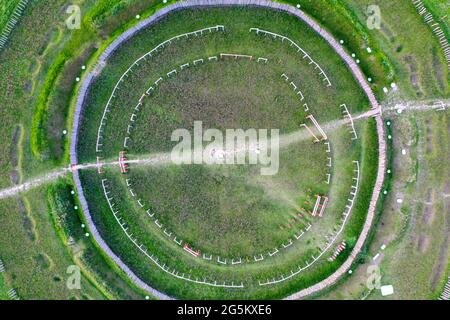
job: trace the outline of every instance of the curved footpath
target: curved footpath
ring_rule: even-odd
[[[79,125],[87,92],[93,80],[99,73],[109,58],[118,47],[138,32],[154,23],[169,13],[187,8],[230,6],[249,6],[269,8],[288,13],[297,17],[309,26],[328,42],[335,51],[344,61],[367,96],[373,109],[378,110],[376,118],[378,136],[379,154],[377,178],[364,227],[356,244],[351,254],[345,263],[333,274],[317,284],[291,295],[286,299],[298,299],[319,291],[335,283],[351,266],[365,242],[373,221],[377,204],[384,179],[386,160],[386,146],[383,122],[380,115],[381,109],[364,75],[350,56],[333,36],[324,29],[302,11],[292,6],[265,0],[187,0],[168,5],[126,31],[111,43],[101,55],[95,68],[85,77],[79,91],[76,103],[70,145],[70,161],[72,166],[76,166],[78,161],[77,150]],[[105,252],[128,276],[135,284],[159,299],[170,299],[172,298],[151,287],[139,278],[108,246],[99,233],[92,219],[79,177],[79,172],[75,169],[72,174],[77,189],[79,200],[84,212],[91,233],[97,243]]]

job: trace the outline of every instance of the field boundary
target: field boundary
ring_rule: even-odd
[[[267,8],[284,12],[295,16],[305,23],[323,38],[341,58],[346,64],[356,80],[367,96],[373,109],[382,112],[378,102],[364,75],[357,65],[346,51],[334,38],[329,32],[324,29],[314,20],[308,16],[304,12],[289,5],[263,0],[188,0],[175,3],[158,10],[152,15],[126,31],[110,44],[100,56],[96,66],[87,76],[79,90],[75,107],[73,124],[70,143],[70,164],[76,168],[78,158],[77,154],[78,132],[84,101],[92,81],[99,73],[108,59],[121,44],[129,39],[138,32],[154,23],[171,12],[189,8],[237,6],[249,6]],[[336,282],[350,267],[363,246],[373,222],[375,210],[383,183],[386,163],[386,146],[383,123],[380,113],[376,116],[378,139],[379,153],[377,178],[365,223],[357,243],[350,256],[338,270],[326,279],[312,286],[287,297],[289,299],[301,298],[318,291]],[[140,287],[161,299],[169,299],[170,297],[149,286],[131,271],[128,267],[107,245],[99,233],[91,216],[80,179],[79,173],[76,169],[72,171],[80,202],[89,227],[95,240],[110,258]]]

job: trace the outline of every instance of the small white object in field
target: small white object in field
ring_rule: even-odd
[[[80,80],[80,78],[78,77],[76,77],[76,81],[79,82]]]
[[[389,121],[387,121],[387,125],[390,126],[391,122]]]
[[[383,194],[384,193],[386,195],[388,193],[387,190],[384,190]]]
[[[380,248],[382,249],[380,250],[385,250],[386,246],[384,243]]]
[[[360,62],[360,60],[358,59],[356,59],[356,63],[359,64]]]
[[[82,70],[85,70],[86,68],[86,66],[84,64],[82,67]]]
[[[366,47],[368,48],[366,49],[368,53],[371,53],[372,51],[370,47]]]
[[[399,198],[397,199],[397,203],[401,204],[402,202],[403,204],[403,199]]]
[[[385,285],[380,287],[382,296],[386,296],[391,295],[394,293],[394,289],[392,285]]]
[[[391,170],[389,169],[388,168],[387,173],[391,173]]]
[[[78,210],[78,206],[74,206],[74,209],[77,210]]]
[[[383,92],[386,93],[388,92],[388,89],[385,87],[383,87]]]
[[[297,4],[296,7],[299,8],[301,7],[300,4]]]
[[[399,108],[398,110],[397,108],[397,113],[400,114],[403,112],[403,109]]]
[[[145,296],[145,299],[148,300],[151,298],[149,296]]]
[[[344,40],[340,40],[340,43],[343,44],[344,44]]]
[[[351,270],[349,270],[348,273],[351,274],[354,272]]]
[[[395,83],[391,83],[391,88],[396,88],[396,84]]]
[[[89,233],[85,233],[85,236],[88,237],[89,237]]]
[[[67,130],[63,130],[63,134],[66,135],[67,134]]]
[[[357,54],[353,53],[350,55],[354,58],[356,55]]]
[[[402,151],[402,155],[406,155],[407,151],[404,149],[402,149],[401,153]]]
[[[84,228],[85,228],[85,224],[81,224],[81,227]]]
[[[136,19],[140,19],[140,15],[136,15]]]
[[[72,190],[71,193],[73,196],[75,193],[75,191]]]
[[[370,76],[368,79],[369,82],[372,82],[372,78]]]
[[[389,140],[393,138],[392,137],[391,135],[388,135],[388,138]]]

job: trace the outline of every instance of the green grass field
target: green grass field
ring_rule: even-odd
[[[332,130],[330,135],[333,151],[332,184],[324,184],[327,157],[321,145],[305,140],[282,150],[280,172],[276,177],[261,177],[256,167],[150,167],[132,166],[127,177],[118,173],[118,168],[106,168],[103,177],[94,170],[81,171],[83,185],[90,187],[87,196],[96,224],[105,240],[133,271],[154,287],[180,298],[280,298],[317,282],[336,270],[349,254],[347,249],[334,264],[326,261],[327,254],[311,268],[290,280],[277,285],[259,286],[258,282],[278,278],[305,264],[324,244],[324,237],[335,229],[346,203],[353,173],[352,159],[360,160],[362,181],[351,216],[336,243],[345,240],[352,249],[365,218],[375,176],[377,151],[374,121],[369,120],[356,123],[359,140],[353,142],[347,127]],[[107,160],[116,160],[134,107],[141,94],[159,77],[186,62],[226,52],[249,54],[269,58],[267,65],[245,60],[209,62],[182,72],[164,81],[139,114],[129,145],[129,159],[136,159],[171,150],[170,133],[179,126],[191,129],[193,120],[202,119],[208,128],[257,127],[280,128],[283,134],[295,132],[306,116],[289,84],[290,80],[300,85],[310,109],[321,124],[343,118],[339,104],[346,103],[353,115],[369,109],[367,100],[342,62],[323,40],[293,17],[264,10],[234,8],[178,12],[140,33],[121,47],[92,87],[80,134],[79,157],[82,163],[96,161],[95,141],[102,110],[114,84],[132,61],[171,36],[216,24],[226,25],[225,33],[211,33],[190,41],[179,41],[164,49],[122,84],[104,133],[106,138],[102,156]],[[0,116],[2,120],[0,152],[0,188],[5,188],[67,165],[69,137],[63,130],[71,131],[75,98],[80,84],[74,80],[92,69],[98,57],[111,41],[142,19],[164,6],[162,1],[135,0],[73,1],[83,12],[81,30],[70,31],[65,26],[66,1],[31,1],[0,54]],[[435,199],[449,191],[444,178],[449,168],[442,162],[448,155],[448,113],[436,114],[429,112],[401,116],[389,132],[394,138],[392,155],[394,172],[389,177],[388,194],[380,205],[376,226],[354,268],[354,273],[317,297],[345,299],[365,296],[366,268],[383,243],[389,244],[380,263],[385,283],[394,283],[396,298],[436,298],[442,289],[448,266],[446,202]],[[22,299],[141,299],[147,294],[136,287],[80,226],[86,222],[77,199],[71,195],[72,182],[69,176],[15,197],[0,200],[0,257],[8,268],[0,277],[0,299],[7,299],[6,292],[13,287]],[[366,77],[372,77],[372,88],[381,104],[414,99],[449,98],[449,73],[438,41],[409,0],[392,3],[384,1],[297,0],[282,2],[297,5],[337,38],[344,40],[344,48],[361,60],[360,66]],[[106,177],[130,231],[152,252],[172,269],[203,279],[247,284],[245,289],[225,289],[185,282],[163,272],[134,246],[119,227],[104,198],[101,180]],[[290,36],[325,69],[334,85],[327,90],[310,66],[295,58],[294,51],[282,42],[250,33],[247,29],[254,26]],[[215,260],[195,260],[159,228],[130,193],[125,178],[130,178],[138,195],[165,227],[200,251],[227,259],[228,265],[222,265]],[[310,210],[315,193],[329,194],[332,200],[324,218],[297,215],[300,206]],[[255,264],[254,255],[281,246],[309,224],[314,226],[293,246]],[[423,1],[448,35],[448,4],[439,0]],[[78,265],[82,272],[82,289],[73,291],[65,287],[67,266]],[[366,9],[371,3],[381,7],[382,29],[368,30]],[[8,1],[0,4],[0,31],[7,22],[18,1]],[[400,89],[385,95],[381,89],[394,81]],[[243,258],[243,265],[229,265],[232,258]],[[401,207],[396,202],[398,195],[404,195],[405,201]],[[408,157],[402,157],[399,150],[407,145]],[[284,72],[291,78],[287,83],[279,76]],[[369,298],[382,298],[378,292],[372,292]]]
[[[327,156],[324,144],[313,144],[310,138],[281,150],[280,173],[273,177],[260,177],[257,168],[229,166],[222,167],[161,165],[154,168],[136,167],[124,178],[116,169],[107,169],[103,176],[93,170],[81,173],[83,183],[93,190],[86,195],[98,227],[108,243],[135,272],[157,288],[179,297],[252,297],[278,297],[311,284],[333,271],[345,256],[333,263],[322,260],[309,271],[282,284],[266,287],[258,284],[296,269],[301,261],[305,262],[325,244],[324,238],[340,224],[340,213],[344,210],[354,175],[354,159],[361,161],[364,169],[377,163],[371,151],[361,151],[375,128],[362,122],[358,127],[362,141],[352,142],[348,129],[335,128],[329,133],[333,151],[333,184],[326,185]],[[80,162],[93,162],[98,154],[107,159],[114,159],[122,149],[131,113],[139,98],[152,82],[186,62],[230,52],[268,58],[269,63],[263,64],[252,61],[210,61],[183,71],[159,85],[156,92],[142,105],[133,127],[128,148],[130,159],[171,151],[174,144],[170,139],[171,132],[178,128],[192,129],[193,121],[202,120],[206,128],[280,128],[280,134],[289,134],[297,131],[311,111],[321,123],[342,119],[340,104],[345,103],[356,113],[367,110],[367,102],[353,79],[325,43],[291,17],[262,9],[211,9],[198,11],[189,10],[174,14],[136,36],[118,49],[93,85],[84,114],[79,151]],[[158,53],[155,58],[143,64],[122,82],[110,107],[106,125],[102,127],[101,153],[95,153],[98,127],[102,112],[99,106],[104,106],[118,78],[133,61],[163,41],[178,34],[220,24],[226,11],[232,11],[233,20],[228,19],[224,31],[189,40],[178,41]],[[108,179],[108,189],[118,210],[127,214],[120,217],[131,234],[165,265],[194,278],[230,283],[246,283],[246,289],[227,289],[195,284],[165,274],[137,249],[120,229],[103,196],[101,179]],[[288,47],[268,38],[258,38],[248,30],[255,26],[294,38],[326,71],[334,85],[324,90],[323,81]],[[364,191],[341,238],[354,244],[367,207],[373,177],[360,181]],[[324,218],[298,217],[297,213],[304,207],[312,211],[316,193],[329,194],[332,200]],[[207,255],[214,255],[214,260],[191,257],[166,234],[170,232]],[[278,248],[311,223],[314,227],[300,241],[271,259],[266,253]],[[167,233],[161,231],[128,192],[125,178],[132,183],[136,198],[149,205]],[[303,110],[294,91],[281,77],[284,72],[299,85],[311,109],[307,113]],[[221,266],[215,259],[232,261],[241,259],[245,264]],[[269,258],[255,264],[254,257],[262,253]]]

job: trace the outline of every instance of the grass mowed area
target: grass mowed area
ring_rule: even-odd
[[[330,127],[328,132],[332,150],[329,155],[323,142],[314,145],[311,138],[293,143],[280,151],[280,171],[273,177],[261,177],[256,166],[174,166],[166,163],[156,167],[132,166],[128,175],[122,176],[116,168],[104,168],[105,173],[99,176],[96,170],[84,170],[80,172],[83,184],[90,187],[87,198],[94,221],[108,244],[145,281],[170,295],[193,298],[266,298],[280,297],[315,283],[336,269],[354,245],[365,216],[376,170],[375,126],[370,121],[357,124],[360,140],[352,141],[348,127]],[[170,15],[125,43],[116,51],[91,87],[83,117],[78,151],[80,163],[95,161],[97,154],[106,159],[116,159],[123,147],[125,135],[130,134],[128,149],[130,160],[172,151],[174,143],[170,139],[172,131],[179,128],[192,129],[193,121],[202,120],[205,128],[277,128],[284,135],[297,132],[308,114],[312,113],[321,124],[342,118],[341,104],[345,102],[353,114],[367,110],[368,102],[346,67],[324,41],[293,17],[269,10],[241,8],[217,8],[205,10],[185,10]],[[272,286],[260,286],[261,282],[287,275],[304,265],[325,246],[328,236],[338,231],[356,172],[353,160],[359,160],[362,167],[360,185],[363,194],[355,202],[355,208],[344,231],[336,241],[348,240],[349,250],[333,263],[326,261],[331,252],[299,276]],[[165,40],[177,35],[223,23],[225,30],[174,42],[143,62],[123,80],[114,95],[102,133],[101,153],[95,153],[98,128],[104,107],[118,79],[135,60]],[[210,283],[245,284],[243,288],[227,288],[195,283],[177,278],[162,271],[134,245],[120,228],[103,196],[102,178],[127,231],[168,271],[194,279],[204,279]],[[321,77],[297,52],[280,41],[248,32],[252,26],[288,36],[300,45],[325,70],[333,85],[326,88]],[[319,219],[304,215],[299,222],[297,214],[302,205],[311,211],[318,193],[330,195],[330,204],[324,217]],[[231,61],[225,60],[209,61],[208,57],[217,56],[221,53],[237,53],[268,58],[267,64],[243,60]],[[214,256],[213,260],[194,258],[183,250],[173,239],[175,233],[195,247]],[[133,111],[140,97],[160,77],[164,78],[151,96],[146,98],[139,111]],[[281,249],[285,243],[311,222],[311,230],[287,249]],[[138,199],[154,212],[164,226],[161,230],[138,203]],[[297,84],[309,106],[308,113],[289,82]],[[258,250],[267,257],[256,264],[254,257]],[[267,254],[272,247],[281,250],[273,258]],[[243,263],[231,266],[230,259],[241,258]],[[331,185],[326,184],[326,172],[332,173]],[[229,260],[227,265],[218,264],[216,257]],[[191,67],[180,72],[180,65],[190,62]],[[205,63],[193,66],[193,60],[203,58]],[[333,157],[333,167],[327,167],[327,156]],[[169,78],[166,74],[176,68],[178,74]],[[131,117],[134,129],[127,133]],[[290,78],[287,83],[281,76],[284,72]],[[134,191],[134,197],[128,189],[130,182]]]

